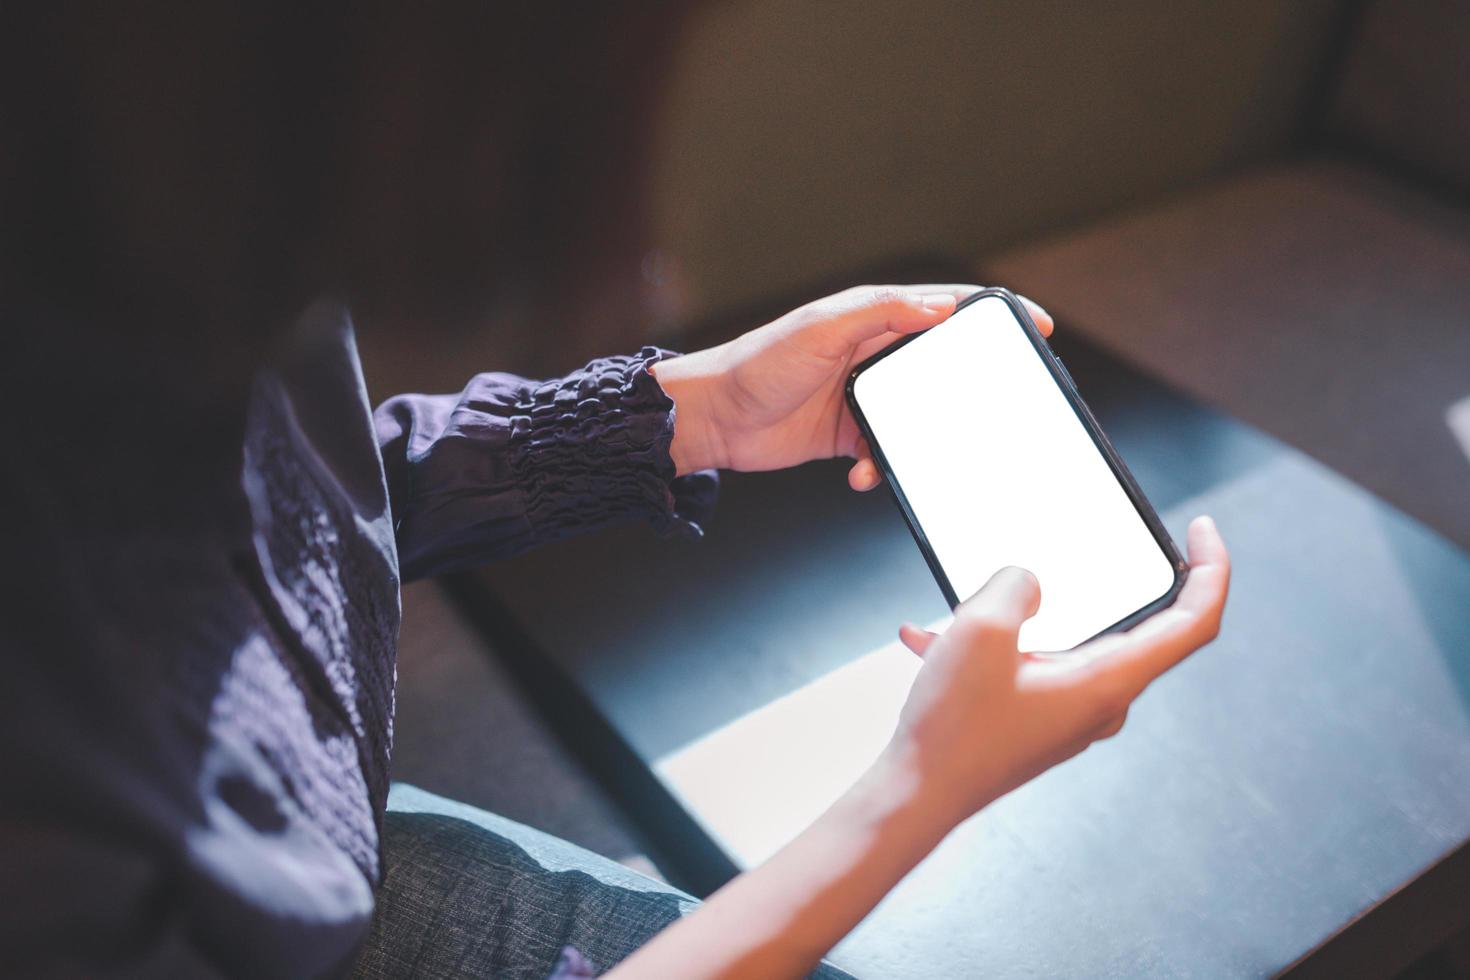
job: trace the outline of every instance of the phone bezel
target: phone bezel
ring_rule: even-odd
[[[1174,603],[1188,576],[1188,565],[1153,507],[1080,394],[1072,378],[1035,326],[1023,304],[1007,288],[985,288],[958,303],[955,312],[986,298],[996,297],[1003,300],[1113,473],[1176,573],[1172,585],[1163,595],[1081,642],[1085,643],[1109,633],[1125,630]],[[878,362],[927,334],[928,330],[906,337],[863,361],[850,372],[845,388],[846,400],[892,495],[930,570],[952,610],[961,601],[940,564],[857,400],[855,386],[858,377]]]

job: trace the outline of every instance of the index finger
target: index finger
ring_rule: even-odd
[[[954,296],[957,302],[962,301],[985,287],[974,284],[950,284],[918,284],[907,287],[925,293],[948,293]],[[1017,294],[1017,298],[1023,303],[1040,333],[1045,337],[1050,337],[1054,330],[1054,321],[1050,314],[1039,304],[1024,295]]]
[[[1133,697],[1142,692],[1152,681],[1217,636],[1229,587],[1230,567],[1228,552],[1212,519],[1204,516],[1193,521],[1188,530],[1189,576],[1175,603],[1128,632],[1090,643],[1088,672],[1116,680]]]

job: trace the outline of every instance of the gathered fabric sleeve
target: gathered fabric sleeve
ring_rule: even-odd
[[[636,355],[601,358],[562,378],[540,382],[502,373],[477,374],[459,395],[400,395],[385,402],[375,411],[375,426],[387,478],[402,577],[405,581],[503,558],[556,539],[625,522],[647,520],[663,535],[697,537],[717,495],[717,475],[709,470],[677,478],[669,452],[674,430],[674,406],[649,368],[672,353],[648,346]]]

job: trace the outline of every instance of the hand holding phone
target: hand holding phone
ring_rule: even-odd
[[[848,403],[944,594],[953,608],[1005,566],[1025,567],[1039,579],[1042,598],[1038,613],[1021,628],[1020,645],[1027,650],[1068,650],[1105,631],[1124,629],[1172,602],[1182,588],[1188,568],[1155,513],[1017,298],[1003,289],[987,289],[969,298],[942,324],[890,346],[854,369],[847,384]]]
[[[853,457],[848,481],[854,490],[871,490],[881,481],[842,394],[852,368],[903,336],[928,330],[953,313],[958,303],[982,288],[971,283],[858,286],[812,301],[730,341],[651,365],[650,371],[676,406],[676,424],[670,454],[679,475],[710,468],[758,471],[784,468],[817,459]],[[1051,328],[1048,314],[1032,303],[1027,308],[1044,334]]]
[[[930,803],[951,826],[989,803],[1123,727],[1130,705],[1154,680],[1218,634],[1231,574],[1228,553],[1211,519],[1202,517],[1190,524],[1188,545],[1191,573],[1175,604],[1126,632],[1108,634],[1063,657],[1025,655],[1018,651],[1017,637],[1028,617],[1046,600],[1033,577],[1018,568],[1001,569],[976,595],[957,607],[954,622],[941,635],[906,626],[901,639],[925,660],[906,702],[889,752],[921,774]]]

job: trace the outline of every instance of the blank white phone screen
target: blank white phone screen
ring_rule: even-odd
[[[997,570],[1012,564],[1036,574],[1043,594],[1038,614],[1024,624],[1019,638],[1022,650],[1067,650],[1162,597],[1174,584],[1174,568],[1004,300],[988,296],[957,311],[951,318],[864,370],[854,382],[854,397],[941,568],[962,601],[976,592]]]

